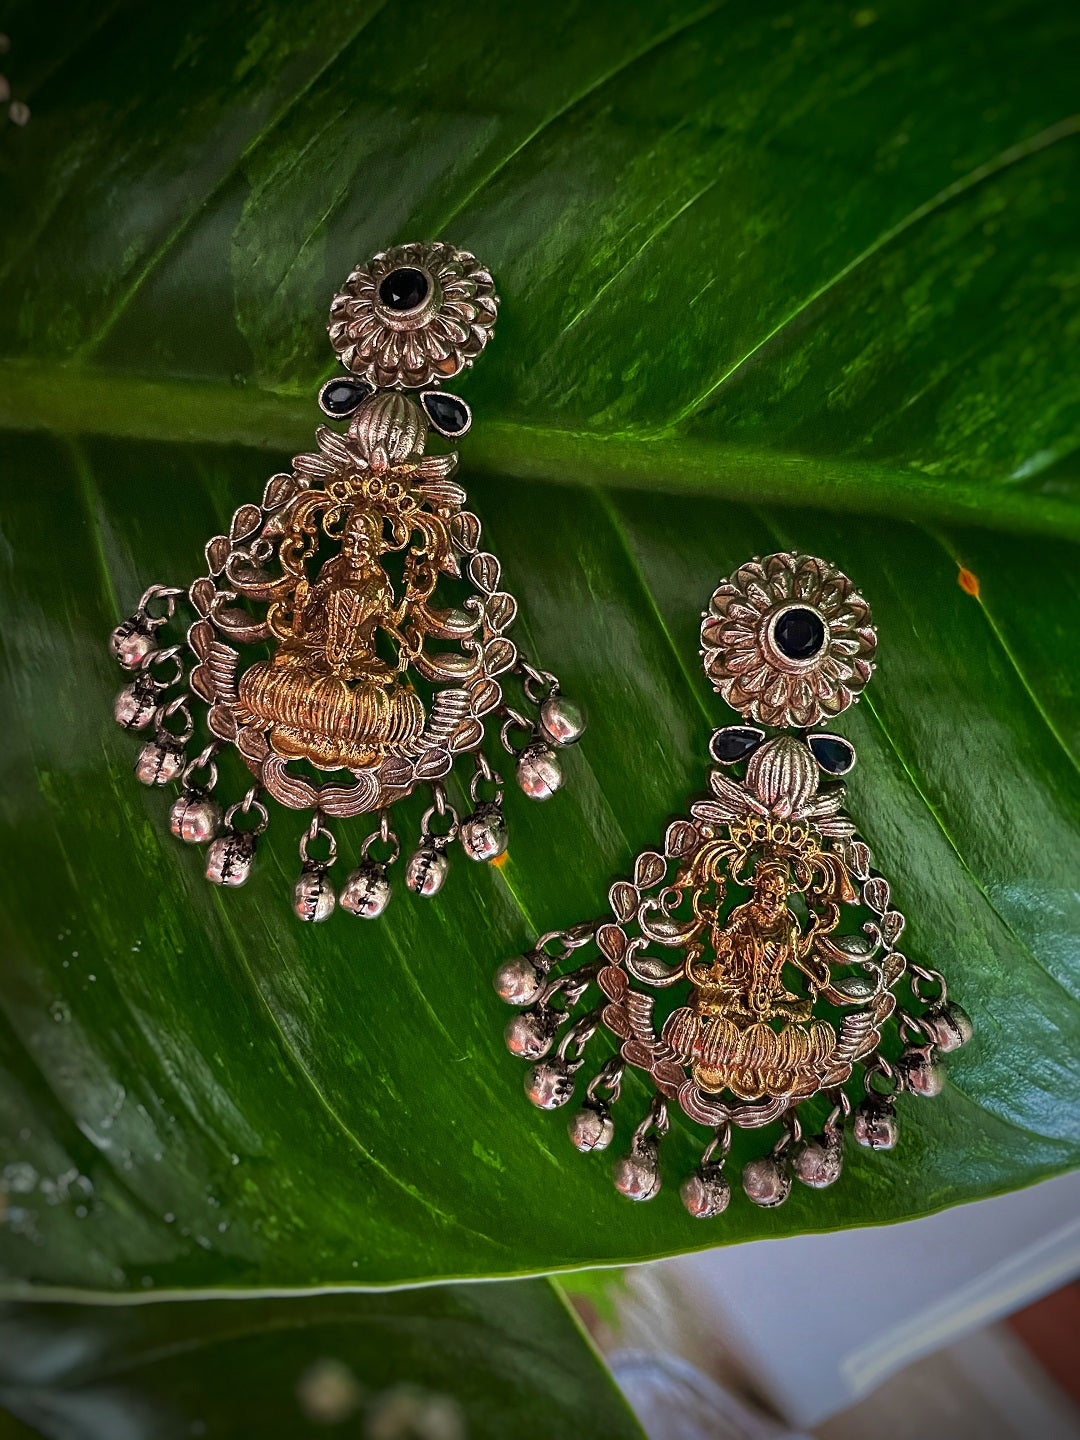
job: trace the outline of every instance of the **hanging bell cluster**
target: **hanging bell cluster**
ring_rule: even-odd
[[[718,587],[703,618],[701,636],[706,675],[744,719],[713,732],[708,793],[668,825],[662,846],[638,854],[631,875],[612,884],[605,918],[547,934],[496,971],[495,993],[516,1011],[504,1030],[508,1051],[528,1064],[525,1094],[541,1110],[563,1108],[582,1095],[567,1127],[572,1144],[583,1153],[606,1150],[616,1139],[616,1111],[627,1070],[635,1070],[653,1095],[611,1168],[615,1190],[635,1201],[651,1200],[661,1190],[661,1148],[676,1110],[709,1134],[699,1164],[680,1189],[688,1214],[703,1219],[720,1215],[730,1205],[732,1141],[737,1132],[765,1132],[766,1151],[741,1159],[740,1188],[751,1203],[766,1210],[784,1204],[795,1186],[826,1189],[842,1176],[846,1135],[866,1149],[889,1151],[899,1142],[898,1100],[938,1096],[946,1081],[945,1057],[968,1042],[973,1028],[938,971],[909,959],[900,948],[907,923],[845,808],[845,777],[857,763],[853,744],[826,727],[856,699],[872,673],[876,638],[867,604],[843,574],[822,560],[792,552],[753,560]],[[589,1043],[617,1051],[586,1071]]]
[[[205,875],[210,882],[229,888],[245,884],[253,870],[259,839],[269,823],[266,792],[254,784],[240,800],[226,808],[214,794],[219,778],[216,759],[223,742],[215,738],[189,759],[195,726],[185,644],[159,645],[162,629],[173,619],[182,591],[155,585],[145,592],[134,615],[115,629],[109,642],[112,655],[133,677],[117,696],[113,712],[120,727],[149,735],[136,756],[135,776],[147,786],[179,785],[169,813],[169,830],[178,841],[205,848]],[[438,781],[428,784],[432,802],[421,818],[419,843],[404,865],[404,884],[416,895],[430,899],[441,890],[449,870],[451,848],[456,842],[468,858],[479,863],[498,861],[507,851],[509,834],[503,806],[503,780],[478,748],[468,789],[471,808],[462,819]],[[337,889],[330,871],[337,861],[337,844],[323,814],[317,811],[300,842],[301,872],[293,891],[293,910],[299,919],[313,924],[327,919],[337,907],[358,918],[375,919],[384,914],[393,893],[389,870],[400,858],[401,847],[385,809],[378,811],[379,826],[362,841],[359,862]],[[555,677],[518,657],[516,667],[525,701],[521,708],[502,707],[501,745],[515,765],[519,787],[532,799],[548,799],[563,782],[558,750],[578,740],[585,728],[584,712],[561,694]],[[326,850],[320,859],[311,856],[312,847]],[[521,713],[526,707],[535,711],[530,721]]]
[[[518,711],[507,708],[500,738],[503,747],[514,760],[518,785],[529,798],[542,801],[550,798],[563,784],[563,771],[559,751],[577,742],[585,731],[586,723],[583,709],[562,694],[555,676],[537,670],[526,664],[522,669],[523,689],[526,701],[535,707],[535,714],[530,721]],[[514,741],[514,732],[525,738]]]
[[[183,645],[158,646],[159,631],[173,618],[180,591],[154,585],[143,595],[136,613],[114,631],[109,645],[115,658],[134,678],[118,695],[114,709],[117,722],[127,730],[151,732],[135,759],[136,778],[150,786],[180,785],[170,810],[169,829],[183,843],[206,846],[205,874],[212,883],[235,888],[248,880],[256,857],[258,839],[268,824],[269,814],[258,786],[252,786],[242,800],[226,809],[213,793],[218,783],[218,741],[213,741],[189,760],[188,749],[195,730]],[[421,819],[420,842],[405,864],[404,885],[417,896],[432,897],[441,890],[449,869],[449,850],[456,841],[469,860],[495,862],[506,852],[509,835],[503,807],[503,781],[478,749],[469,788],[472,810],[461,820],[438,781],[430,785],[432,803]],[[323,816],[317,813],[300,843],[302,871],[294,889],[293,907],[298,918],[313,923],[327,919],[338,906],[357,918],[374,919],[384,914],[393,892],[388,870],[400,857],[400,844],[383,809],[378,827],[362,843],[360,861],[337,891],[330,872],[337,859],[337,845]],[[557,750],[577,740],[586,726],[580,708],[563,697],[553,676],[518,661],[527,703],[541,690],[532,721],[506,706],[502,729],[502,745],[516,764],[519,787],[532,798],[547,799],[563,780]],[[312,859],[310,849],[321,836],[326,855]],[[525,730],[528,738],[515,744],[513,733]]]
[[[846,1134],[863,1149],[890,1151],[898,1144],[900,1131],[895,1102],[904,1094],[929,1099],[941,1093],[946,1080],[946,1058],[972,1039],[972,1023],[963,1009],[949,998],[941,974],[907,962],[908,1000],[895,1011],[901,1050],[892,1062],[875,1052],[862,1072],[863,1097],[853,1102],[841,1085],[822,1091],[830,1107],[824,1122],[806,1118],[812,1096],[798,1105],[774,1105],[755,1116],[750,1105],[732,1105],[716,1124],[697,1168],[681,1183],[680,1196],[687,1211],[696,1218],[714,1218],[727,1209],[732,1191],[726,1168],[734,1130],[778,1121],[781,1134],[767,1154],[744,1161],[740,1185],[747,1199],[760,1208],[777,1208],[789,1198],[795,1181],[810,1189],[826,1189],[842,1177]],[[532,949],[503,963],[493,979],[498,997],[517,1011],[504,1030],[509,1053],[530,1064],[524,1082],[526,1097],[541,1111],[568,1107],[577,1095],[588,1042],[604,1030],[622,1040],[621,1053],[604,1061],[586,1084],[580,1105],[570,1116],[567,1128],[572,1145],[583,1154],[608,1150],[617,1135],[614,1110],[627,1068],[649,1058],[625,1021],[625,1012],[604,997],[622,989],[612,977],[611,951],[618,948],[608,921],[543,935]],[[680,1105],[702,1124],[717,1118],[702,1113],[684,1079],[675,1085],[671,1072],[611,1167],[614,1188],[630,1200],[652,1200],[661,1190],[660,1145],[669,1128],[671,1104]],[[569,958],[599,942],[602,958],[562,970]],[[594,987],[599,992],[592,1006],[580,1003]],[[866,875],[867,884],[877,881],[879,901],[882,877]],[[885,908],[878,921],[897,912]],[[625,905],[625,890],[615,897]]]
[[[272,802],[308,814],[292,908],[304,922],[323,922],[336,908],[368,920],[385,912],[401,847],[388,819],[392,806],[417,790],[430,794],[417,846],[403,865],[405,887],[420,897],[436,896],[446,880],[453,845],[477,862],[498,862],[508,844],[501,777],[482,752],[485,739],[498,737],[525,795],[546,800],[562,785],[561,750],[581,737],[586,722],[551,672],[533,667],[510,636],[518,602],[502,585],[500,561],[482,545],[482,527],[455,478],[458,454],[428,443],[460,439],[472,426],[469,406],[441,385],[471,365],[490,339],[499,305],[491,274],[469,252],[438,242],[397,246],[356,268],[332,303],[328,331],[346,372],[323,384],[318,403],[330,424],[317,427],[317,450],[294,457],[290,472],[272,476],[259,504],[245,503],[206,547],[207,573],[192,584],[186,640],[162,643],[184,591],[153,585],[111,639],[112,654],[132,678],[115,703],[118,723],[148,736],[136,760],[136,775],[147,786],[179,785],[169,827],[182,842],[206,846],[206,876],[220,886],[242,885],[251,872]],[[330,823],[358,816],[374,820],[355,868],[337,883],[337,843]],[[228,807],[215,796],[220,754],[229,746],[253,776],[248,792]],[[466,756],[473,759],[468,811],[462,817],[447,796],[455,764]]]
[[[189,845],[204,846],[206,878],[217,885],[233,887],[246,883],[254,863],[258,838],[268,822],[268,813],[253,786],[241,801],[225,809],[214,793],[219,777],[215,757],[221,745],[213,740],[189,760],[188,750],[195,733],[184,644],[159,645],[160,631],[174,618],[177,601],[185,593],[175,588],[154,585],[145,592],[134,615],[117,627],[110,638],[110,651],[123,669],[133,673],[133,679],[117,696],[113,713],[121,728],[150,734],[135,757],[135,777],[148,786],[180,785],[169,810],[169,830],[175,838]]]

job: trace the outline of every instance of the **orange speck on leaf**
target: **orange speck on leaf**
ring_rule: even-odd
[[[958,583],[964,592],[976,598],[980,596],[980,583],[978,577],[968,569],[961,567],[958,573]]]
[[[508,861],[508,851],[504,851],[503,853],[494,858],[491,862],[495,866],[500,868]]]

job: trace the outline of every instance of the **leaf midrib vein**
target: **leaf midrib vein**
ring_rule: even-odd
[[[1006,477],[982,480],[959,473],[932,475],[915,467],[839,457],[824,462],[820,457],[774,450],[755,450],[723,441],[616,432],[611,434],[492,420],[473,446],[469,461],[476,474],[589,488],[697,496],[707,503],[745,499],[749,492],[761,503],[855,513],[1029,534],[1050,533],[1065,541],[1080,541],[1080,505],[1008,483]],[[132,378],[103,370],[74,366],[66,372],[75,403],[55,408],[57,368],[40,363],[0,359],[0,430],[60,437],[108,436],[120,440],[223,447],[236,445],[279,453],[296,453],[304,444],[306,406],[300,398],[272,391],[237,391],[220,382]]]

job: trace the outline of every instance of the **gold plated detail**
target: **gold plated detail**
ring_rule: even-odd
[[[362,768],[390,755],[413,754],[425,720],[424,708],[414,691],[401,685],[396,673],[405,669],[409,651],[402,624],[414,622],[407,599],[396,603],[393,588],[378,559],[389,547],[373,515],[359,508],[349,513],[340,555],[325,562],[314,585],[301,578],[292,594],[292,607],[283,635],[280,609],[270,624],[282,642],[273,660],[252,666],[241,678],[237,711],[239,720],[265,729],[273,751],[284,758],[306,758],[319,768]],[[378,631],[391,635],[401,648],[397,667],[379,659],[375,646]]]
[[[459,577],[462,537],[478,534],[478,525],[463,511],[464,491],[451,479],[457,455],[425,455],[429,424],[418,403],[404,394],[383,391],[363,399],[342,436],[324,426],[317,430],[319,453],[296,457],[292,475],[271,483],[271,506],[257,535],[244,544],[224,537],[210,546],[227,586],[207,594],[209,615],[219,631],[242,640],[271,639],[275,653],[239,672],[239,653],[217,642],[193,674],[193,682],[211,702],[210,724],[216,735],[234,741],[273,797],[298,808],[330,804],[336,814],[374,809],[410,789],[419,765],[438,771],[450,763],[446,750],[475,744],[483,731],[476,718],[498,698],[490,678],[515,660],[514,646],[495,636],[514,612],[507,599],[462,610],[437,606],[433,597],[440,575]],[[351,770],[354,784],[315,787],[289,763],[306,760],[319,771]],[[409,670],[449,691],[435,690],[430,713],[408,677]],[[266,608],[261,626],[235,607],[237,599]],[[429,650],[432,638],[464,646],[461,652]],[[396,555],[398,578],[392,581],[387,564]],[[480,567],[481,578],[498,579],[493,567]]]
[[[829,952],[824,939],[839,921],[839,908],[831,894],[854,901],[857,897],[841,861],[823,854],[808,830],[795,826],[796,850],[808,871],[827,870],[833,887],[797,885],[785,860],[769,857],[784,848],[766,843],[750,879],[752,896],[720,919],[726,884],[720,865],[725,848],[709,845],[695,858],[687,883],[694,885],[692,908],[703,920],[704,937],[689,947],[683,969],[694,990],[691,1004],[671,1013],[661,1034],[678,1059],[691,1064],[693,1078],[703,1091],[715,1095],[726,1089],[744,1101],[812,1093],[850,1074],[850,1061],[837,1063],[838,1035],[831,1023],[813,1016],[815,1001],[830,988]],[[806,896],[813,890],[813,898],[823,902],[804,930],[787,902],[794,892]],[[733,844],[730,854],[740,854],[741,847]],[[713,900],[705,898],[711,881]]]
[[[389,757],[416,756],[426,717],[420,697],[399,677],[420,659],[426,638],[440,631],[445,618],[428,607],[440,571],[454,573],[448,522],[460,493],[442,484],[436,496],[424,487],[422,450],[428,427],[415,403],[403,396],[375,395],[362,404],[344,441],[335,436],[330,450],[349,458],[323,489],[301,491],[285,506],[277,522],[282,579],[275,583],[236,577],[235,586],[244,598],[270,600],[266,624],[280,644],[272,660],[254,665],[240,678],[236,716],[240,724],[265,733],[273,753],[285,759],[307,759],[318,768],[359,770]],[[407,551],[399,596],[381,563],[385,554]],[[307,578],[308,564],[326,539],[340,541],[340,552],[324,562],[313,582]],[[386,637],[395,656],[391,661],[378,654],[379,637]]]
[[[833,983],[833,967],[859,965],[829,938],[840,924],[842,908],[860,901],[842,848],[855,829],[842,811],[843,785],[819,790],[820,771],[806,744],[784,734],[761,743],[749,760],[742,784],[715,769],[710,776],[711,797],[691,805],[691,820],[675,823],[669,831],[668,859],[657,861],[631,912],[622,881],[611,890],[616,913],[626,912],[621,941],[630,975],[646,979],[659,973],[646,959],[648,942],[681,949],[684,959],[675,972],[665,967],[664,985],[686,979],[692,988],[687,1004],[674,1009],[657,1032],[648,1002],[604,1015],[629,1029],[633,1057],[648,1052],[647,1069],[668,1085],[672,1061],[689,1068],[690,1087],[681,1080],[673,1092],[689,1100],[691,1111],[712,1113],[712,1097],[727,1093],[738,1102],[767,1101],[765,1114],[848,1079],[854,1061],[878,1043],[880,1023],[895,1003],[886,983],[839,991]],[[822,1001],[852,1010],[843,1018],[819,1012]],[[672,859],[682,861],[666,888],[659,887]],[[628,1003],[620,975],[608,980]],[[734,895],[745,888],[750,896],[739,902]]]

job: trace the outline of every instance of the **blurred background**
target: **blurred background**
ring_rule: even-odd
[[[825,1440],[1068,1440],[1080,1437],[1080,1175],[1073,1174],[1018,1192],[899,1225],[751,1243],[613,1272],[566,1277],[566,1288],[652,1440],[789,1440],[810,1434]]]

